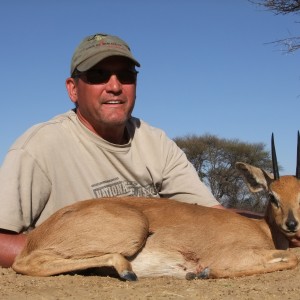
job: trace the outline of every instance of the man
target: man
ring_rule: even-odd
[[[48,121],[34,126],[17,139],[10,149],[1,168],[0,179],[0,266],[7,267],[11,266],[16,256],[22,249],[26,241],[26,231],[37,226],[60,208],[77,201],[92,198],[129,195],[167,198],[221,208],[219,204],[202,182],[182,151],[161,131],[130,115],[135,105],[137,73],[136,68],[141,66],[133,56],[127,44],[118,37],[104,34],[95,34],[84,39],[76,49],[71,62],[71,76],[66,81],[66,87],[71,101],[75,104],[75,108]]]

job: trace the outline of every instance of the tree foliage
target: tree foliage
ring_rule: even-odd
[[[250,2],[263,6],[277,14],[281,14],[296,13],[300,11],[300,1],[298,0],[250,0]]]
[[[271,172],[272,168],[272,163],[269,151],[265,150],[265,145],[262,143],[255,143],[253,144],[242,142],[236,139],[232,140],[221,139],[213,135],[208,134],[203,136],[189,135],[184,137],[180,137],[173,139],[177,144],[185,153],[190,162],[193,164],[200,178],[211,190],[213,194],[224,206],[250,210],[259,212],[263,211],[267,197],[264,193],[254,194],[250,193],[243,179],[235,168],[235,163],[238,161],[245,162],[264,169]]]
[[[249,0],[251,3],[264,7],[268,10],[272,11],[276,14],[283,14],[283,15],[292,13],[296,14],[300,14],[300,0]],[[289,37],[291,38],[286,38],[273,42],[280,45],[282,45],[285,47],[287,52],[293,52],[299,49],[300,47],[300,37]]]

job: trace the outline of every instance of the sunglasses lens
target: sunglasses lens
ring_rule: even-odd
[[[101,84],[105,83],[109,81],[110,75],[108,72],[105,72],[101,70],[91,70],[85,73],[87,82],[91,84]]]
[[[108,72],[110,71],[98,70],[90,70],[86,72],[85,73],[85,77],[87,82],[91,84],[102,84],[107,83],[112,75],[115,74],[120,82],[123,84],[132,84],[136,83],[137,71],[129,70],[125,70],[114,73]]]
[[[137,73],[133,71],[129,70],[125,70],[127,71],[123,71],[116,74],[119,81],[123,84],[134,84],[136,81]]]

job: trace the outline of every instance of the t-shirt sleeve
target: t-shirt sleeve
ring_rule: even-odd
[[[163,153],[165,153],[165,159],[164,157],[165,164],[163,174],[163,178],[161,190],[161,196],[174,199],[185,202],[198,204],[206,206],[212,206],[221,204],[214,197],[209,189],[200,179],[193,165],[188,160],[184,152],[177,146],[175,142],[165,137]]]
[[[9,151],[0,169],[0,228],[17,232],[23,231],[35,224],[33,224],[40,214],[50,196],[51,185],[46,175],[32,156],[23,149],[18,149]]]

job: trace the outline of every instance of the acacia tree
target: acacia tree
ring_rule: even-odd
[[[291,13],[298,14],[300,13],[300,0],[249,0],[249,2],[262,6],[275,13],[276,14],[283,14],[283,15]],[[284,45],[287,50],[287,52],[293,52],[299,49],[300,47],[300,37],[293,37],[289,38],[285,38],[274,42],[274,43],[282,45]]]
[[[250,2],[263,6],[272,11],[273,11],[278,14],[286,14],[300,11],[300,1],[298,0],[249,0]]]
[[[255,143],[253,144],[242,142],[236,139],[232,140],[221,139],[213,135],[207,134],[203,136],[189,135],[184,137],[180,137],[173,139],[177,144],[185,153],[190,162],[193,164],[200,178],[211,190],[213,194],[224,206],[245,209],[262,212],[266,202],[266,196],[264,193],[254,194],[250,193],[243,179],[239,173],[235,168],[235,162],[240,161],[245,162],[262,168],[268,171],[272,171],[272,163],[269,151],[265,150],[265,145],[262,143]]]

